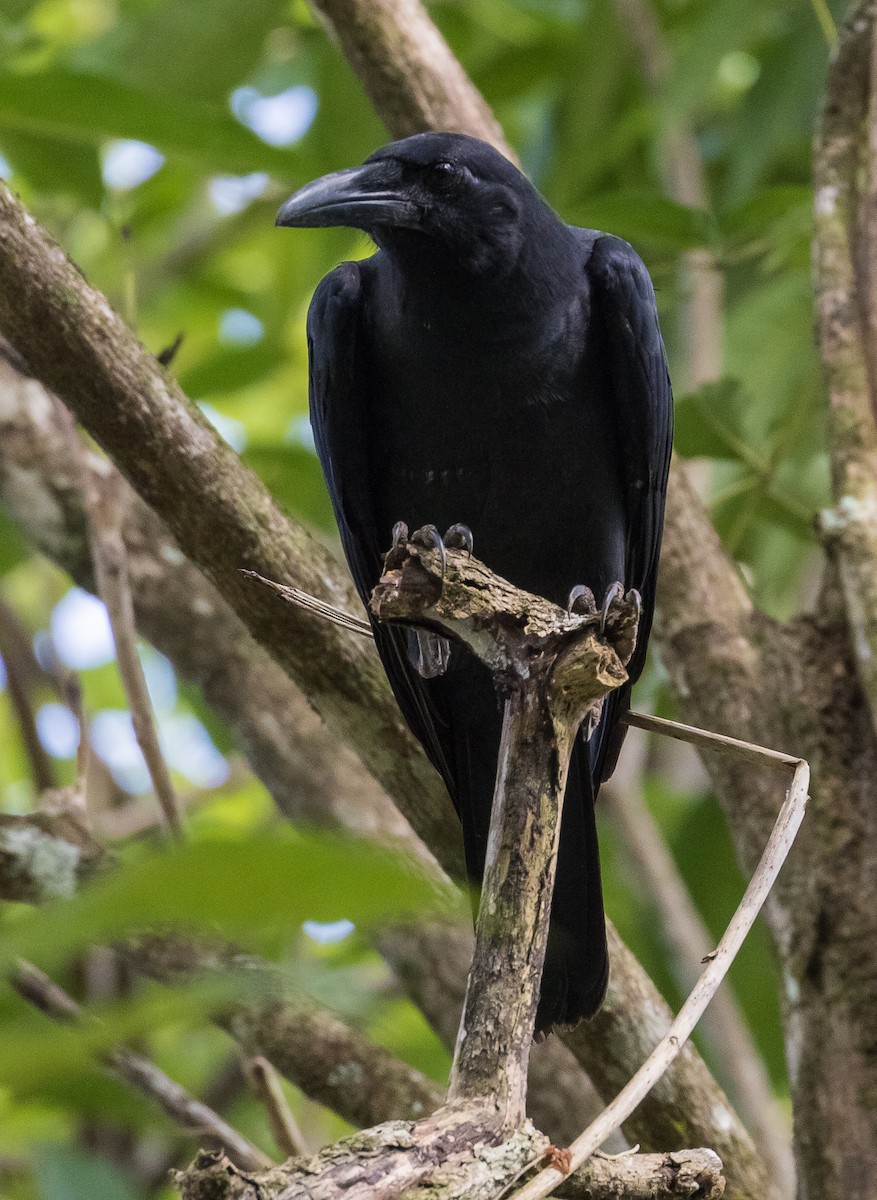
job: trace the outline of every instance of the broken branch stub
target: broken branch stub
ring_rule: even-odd
[[[377,619],[426,628],[465,644],[489,669],[505,709],[474,953],[447,1096],[451,1104],[478,1105],[494,1112],[502,1129],[515,1130],[524,1122],[529,1051],[533,1036],[554,882],[561,809],[571,751],[580,724],[599,716],[604,696],[627,679],[624,666],[635,646],[639,604],[622,600],[612,604],[602,638],[597,610],[574,613],[512,586],[464,551],[447,548],[443,552],[411,542],[391,550],[370,604]]]

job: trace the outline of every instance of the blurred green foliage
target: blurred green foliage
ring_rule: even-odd
[[[829,52],[825,5],[798,0],[651,0],[671,57],[670,77],[655,99],[611,0],[437,0],[430,10],[505,126],[531,176],[567,219],[612,230],[634,242],[653,272],[676,382],[679,455],[709,463],[709,500],[719,530],[758,602],[781,617],[811,597],[819,558],[811,521],[828,494],[821,383],[813,342],[810,279],[811,138]],[[307,429],[305,313],[316,282],[340,259],[369,252],[365,239],[343,231],[276,231],[272,220],[279,201],[312,176],[359,161],[386,138],[354,79],[300,0],[0,0],[0,153],[3,169],[27,203],[156,353],[184,335],[172,369],[291,513],[331,540],[332,518]],[[198,1092],[229,1052],[229,1044],[204,1018],[209,995],[184,991],[176,1002],[140,984],[129,998],[101,1004],[87,985],[87,938],[116,936],[135,911],[208,917],[301,971],[375,1036],[441,1079],[448,1059],[413,1007],[388,989],[387,974],[360,938],[318,947],[296,934],[303,916],[377,917],[409,895],[393,867],[373,867],[320,842],[322,880],[333,879],[333,903],[319,877],[300,880],[302,838],[265,829],[269,805],[256,783],[234,779],[197,815],[195,846],[149,862],[142,847],[125,853],[123,870],[74,905],[36,915],[15,907],[4,915],[4,958],[26,949],[101,1014],[103,1035],[133,1035],[176,1078]],[[55,1028],[4,992],[0,1101],[0,1193],[12,1200],[128,1200],[156,1193],[147,1168],[175,1145],[181,1162],[196,1144],[93,1067],[87,1038]],[[719,814],[699,779],[676,771],[647,779],[651,803],[709,925],[719,931],[741,886]],[[692,393],[682,359],[683,253],[697,247],[712,251],[725,285],[724,378]],[[69,583],[31,553],[0,514],[0,590],[33,635],[46,628]],[[673,1002],[679,1000],[648,897],[631,888],[621,846],[605,831],[608,908]],[[780,1091],[785,1088],[773,966],[766,934],[757,933],[731,975]],[[708,212],[668,199],[662,181],[666,134],[683,124],[693,129],[706,168]],[[26,810],[32,802],[28,765],[6,690],[0,694],[0,798],[6,810]],[[80,672],[88,711],[125,706],[114,668],[108,664]],[[293,1097],[307,1135],[316,1146],[340,1133],[338,1120]],[[224,754],[230,743],[199,698],[180,688],[172,711],[201,718]],[[272,1150],[258,1107],[239,1097],[228,1114],[252,1137]],[[654,665],[640,698],[671,713]],[[244,869],[261,883],[250,896],[231,889]],[[60,781],[73,777],[69,759],[57,763]],[[39,703],[56,698],[44,682],[35,693]],[[216,890],[217,864],[230,889]]]

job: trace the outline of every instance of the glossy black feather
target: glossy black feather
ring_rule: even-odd
[[[338,267],[317,288],[308,319],[312,427],[356,588],[365,602],[378,578],[394,522],[470,525],[478,557],[515,583],[563,604],[575,583],[587,583],[599,598],[615,579],[642,592],[644,608],[640,639],[630,670],[632,685],[642,670],[653,609],[672,427],[672,400],[651,282],[635,251],[617,238],[563,225],[520,173],[488,147],[455,135],[422,135],[382,150],[375,161],[411,205],[422,206],[424,231],[381,227],[370,231],[381,248],[371,259]],[[538,1022],[542,1029],[590,1015],[599,1005],[606,987],[607,963],[593,799],[621,747],[618,716],[629,701],[628,686],[608,702],[601,726],[574,756],[564,811],[558,872]],[[446,674],[426,681],[414,670],[405,631],[374,629],[379,653],[402,711],[447,785],[462,820],[468,869],[476,879],[482,872],[502,716],[487,671],[456,647]],[[445,180],[430,181],[436,156],[451,154],[470,172],[451,197]]]

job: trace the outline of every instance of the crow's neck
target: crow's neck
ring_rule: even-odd
[[[453,330],[477,329],[481,338],[493,333],[501,337],[518,337],[521,330],[543,320],[546,314],[569,302],[569,298],[581,288],[582,274],[581,255],[573,238],[565,237],[532,242],[510,262],[500,259],[498,264],[475,270],[435,244],[423,244],[386,247],[390,267],[397,280],[398,293],[410,315],[425,323]]]

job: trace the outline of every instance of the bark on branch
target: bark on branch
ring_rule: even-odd
[[[720,1159],[711,1150],[694,1150],[665,1154],[632,1154],[609,1158],[596,1157],[569,1177],[557,1194],[572,1200],[611,1200],[612,1196],[633,1200],[717,1200],[725,1193]],[[222,1155],[202,1153],[189,1171],[179,1174],[184,1200],[204,1200],[205,1196],[221,1195],[222,1200],[334,1200],[333,1195],[319,1185],[308,1192],[308,1176],[322,1169],[322,1156],[258,1174],[244,1174]],[[338,1144],[338,1181],[344,1195],[360,1195],[359,1190],[349,1192],[352,1171],[363,1169],[358,1164],[383,1150],[394,1141],[403,1142],[411,1136],[411,1127],[402,1122],[359,1136]],[[485,1166],[486,1184],[464,1194],[448,1186],[408,1192],[409,1200],[482,1200],[497,1200],[496,1165],[504,1162],[504,1157],[483,1146],[480,1151]]]
[[[487,103],[471,82],[440,33],[417,0],[314,0],[314,7],[336,37],[347,60],[357,74],[372,103],[397,138],[431,129],[461,132],[480,137],[515,161],[515,157]]]
[[[23,815],[13,814],[0,814],[0,900],[24,902],[36,904],[51,899],[68,898],[75,894],[80,883],[94,872],[105,858],[104,850],[95,840],[75,811],[65,809]]]
[[[857,4],[842,33],[838,53],[829,75],[826,101],[815,149],[816,294],[819,336],[827,386],[834,508],[821,515],[822,530],[838,562],[859,675],[877,728],[877,447],[875,349],[871,342],[877,305],[873,293],[874,247],[877,240],[877,209],[875,205],[875,166],[869,122],[877,90],[872,74],[873,3]]]
[[[527,1065],[547,934],[562,800],[570,753],[581,722],[599,710],[603,696],[626,680],[624,666],[635,646],[639,606],[632,598],[615,604],[606,627],[612,646],[597,637],[598,614],[575,615],[509,586],[466,553],[425,548],[413,541],[392,551],[370,602],[378,619],[424,626],[464,642],[490,669],[499,693],[506,696],[503,737],[476,935],[476,946],[452,1071],[447,1105],[425,1121],[381,1126],[334,1145],[304,1164],[294,1163],[271,1181],[277,1196],[328,1200],[342,1191],[350,1200],[410,1197],[425,1189],[474,1200],[495,1196],[544,1155],[548,1141],[525,1120]],[[229,1173],[225,1163],[202,1159],[178,1178],[184,1198],[208,1196]]]

